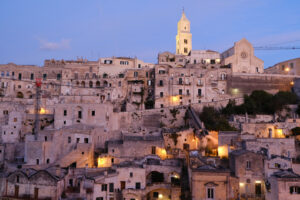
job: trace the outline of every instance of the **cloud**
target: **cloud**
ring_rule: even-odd
[[[60,42],[51,42],[47,40],[43,39],[38,39],[38,40],[40,44],[40,48],[41,50],[52,51],[68,49],[70,48],[70,41],[72,40],[68,39],[61,39]]]

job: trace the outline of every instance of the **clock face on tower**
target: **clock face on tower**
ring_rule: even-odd
[[[244,50],[243,53],[242,51],[240,56],[242,57],[240,58],[246,59],[248,55],[247,54]]]

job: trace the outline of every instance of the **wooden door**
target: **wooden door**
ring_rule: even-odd
[[[19,194],[19,186],[17,185],[15,185],[15,197],[18,198]]]
[[[37,200],[38,200],[38,192],[39,188],[34,188],[34,199]]]

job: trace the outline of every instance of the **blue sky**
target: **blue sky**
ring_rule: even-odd
[[[12,62],[19,64],[31,64],[42,65],[44,60],[52,58],[59,59],[74,59],[81,57],[96,61],[99,57],[112,56],[124,56],[137,57],[145,61],[156,63],[158,53],[165,51],[175,52],[175,39],[177,28],[177,23],[181,16],[183,6],[187,16],[191,23],[191,31],[193,35],[193,49],[209,49],[216,50],[221,52],[232,46],[234,42],[246,37],[254,46],[300,46],[300,0],[0,0],[0,64]],[[284,60],[300,57],[300,50],[286,50],[282,51],[256,51],[255,55],[264,60],[267,67]]]

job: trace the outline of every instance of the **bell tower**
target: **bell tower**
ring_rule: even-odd
[[[181,19],[179,21],[177,26],[176,45],[176,54],[187,55],[189,54],[192,49],[192,35],[190,32],[190,22],[187,18],[185,14],[184,10],[183,10]]]

